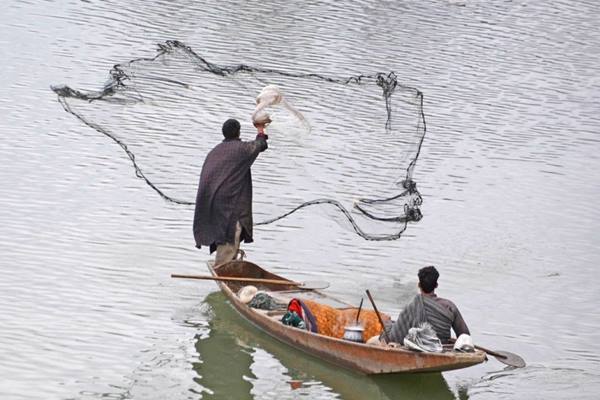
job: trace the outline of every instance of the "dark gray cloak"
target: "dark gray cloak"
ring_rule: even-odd
[[[199,249],[203,245],[210,246],[210,252],[216,251],[217,245],[234,242],[236,224],[238,220],[242,228],[241,239],[247,243],[253,242],[252,231],[253,224],[252,215],[252,188],[251,167],[259,154],[267,148],[267,135],[259,134],[254,141],[244,142],[239,139],[226,139],[210,151],[206,158],[201,172],[196,200],[193,230],[196,245]]]

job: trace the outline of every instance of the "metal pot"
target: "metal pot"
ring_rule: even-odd
[[[343,329],[345,329],[343,339],[350,341],[362,343],[364,342],[364,327],[360,325],[350,325],[352,326],[347,326]]]

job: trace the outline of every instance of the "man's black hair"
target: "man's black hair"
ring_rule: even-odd
[[[439,273],[434,266],[428,266],[419,270],[418,274],[419,280],[419,285],[422,290],[426,293],[430,293],[436,289],[437,285],[437,281],[439,277]]]
[[[226,139],[233,139],[239,137],[240,133],[240,123],[235,119],[227,119],[229,120],[225,121],[222,127],[222,131],[223,135]]]

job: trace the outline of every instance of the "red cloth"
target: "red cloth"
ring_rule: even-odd
[[[293,299],[289,302],[288,307],[288,311],[292,312],[292,311],[297,313],[300,318],[304,318],[303,315],[302,307],[298,299]]]

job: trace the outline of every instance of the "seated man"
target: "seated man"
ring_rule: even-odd
[[[429,266],[420,269],[418,273],[420,293],[404,308],[395,322],[386,323],[387,338],[392,342],[402,344],[405,337],[411,327],[415,327],[424,322],[429,322],[434,329],[438,337],[443,344],[448,343],[450,338],[450,328],[453,329],[457,337],[463,334],[470,334],[467,326],[455,304],[449,300],[438,297],[434,292],[438,285],[437,282],[439,274],[435,267]],[[381,335],[380,339],[386,341],[386,335]]]

